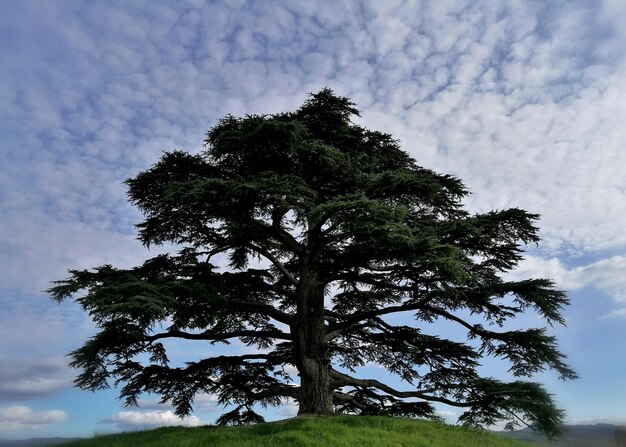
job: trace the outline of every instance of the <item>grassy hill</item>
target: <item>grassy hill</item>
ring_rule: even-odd
[[[353,447],[450,447],[522,447],[531,445],[517,440],[504,438],[489,432],[441,424],[436,422],[382,417],[337,416],[316,418],[298,418],[282,421],[242,427],[215,427],[211,426],[192,428],[175,427],[103,436],[62,444],[67,447],[198,447],[202,446],[221,447]]]

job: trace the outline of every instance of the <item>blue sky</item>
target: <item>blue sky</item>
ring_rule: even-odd
[[[134,226],[142,216],[127,203],[122,181],[155,163],[163,151],[175,148],[198,151],[205,133],[223,114],[272,113],[296,109],[310,93],[327,86],[355,101],[362,112],[360,124],[393,134],[421,165],[461,177],[472,192],[466,205],[475,212],[516,206],[541,214],[542,245],[533,248],[514,276],[553,278],[573,301],[566,312],[569,327],[553,329],[581,380],[563,383],[550,374],[539,376],[574,422],[626,422],[626,202],[626,125],[626,5],[621,1],[375,1],[369,2],[247,1],[0,1],[0,438],[82,435],[176,423],[170,408],[157,405],[155,397],[147,397],[139,409],[123,408],[114,391],[91,393],[73,389],[65,355],[94,333],[94,327],[75,304],[56,305],[42,292],[52,280],[65,278],[67,268],[87,268],[106,263],[132,267],[150,255],[135,239]],[[195,415],[181,422],[195,425],[213,421],[220,412],[209,395],[200,397]],[[294,405],[287,405],[270,415],[277,418],[294,415]],[[503,374],[502,366],[486,362],[486,374]],[[180,359],[199,351],[180,345]],[[531,314],[517,322],[521,325],[539,323]],[[441,408],[442,414],[454,421],[453,410]]]

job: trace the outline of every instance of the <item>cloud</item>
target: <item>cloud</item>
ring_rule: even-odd
[[[520,264],[518,268],[509,275],[511,279],[523,279],[537,277],[553,279],[559,288],[566,290],[576,290],[591,286],[603,291],[611,296],[614,304],[620,307],[611,311],[606,317],[626,317],[626,308],[622,307],[626,304],[626,277],[624,273],[626,269],[626,256],[619,255],[604,259],[584,265],[568,268],[559,258],[542,258],[535,256],[527,256]]]
[[[201,413],[210,413],[214,412],[221,411],[221,409],[218,405],[218,398],[216,395],[204,394],[200,394],[195,397],[194,402],[194,411]]]
[[[613,310],[608,313],[604,318],[626,318],[626,308],[622,308],[614,310]]]
[[[281,404],[277,411],[277,413],[280,417],[287,418],[295,417],[298,414],[299,406],[298,402],[291,398],[285,398],[281,400]]]
[[[450,418],[457,417],[458,415],[458,413],[454,411],[446,410],[441,410],[436,412],[437,415],[444,418]]]
[[[68,367],[66,361],[61,358],[38,359],[28,358],[0,358],[0,401],[9,402],[45,398],[56,394],[62,390],[71,387],[71,382],[68,377]]]
[[[150,411],[146,412],[138,411],[123,411],[116,414],[101,421],[101,423],[110,424],[115,424],[121,430],[146,428],[146,427],[169,426],[187,426],[192,427],[199,426],[203,424],[199,418],[195,416],[190,416],[183,418],[176,416],[173,411],[168,410],[166,411]]]
[[[595,9],[569,7],[536,11],[526,3],[501,4],[490,13],[477,2],[472,6],[459,3],[463,21],[458,20],[453,7],[442,6],[422,11],[430,27],[407,36],[404,45],[410,47],[423,40],[419,60],[404,51],[396,63],[378,68],[383,80],[373,100],[367,100],[363,120],[366,125],[391,132],[420,162],[443,172],[452,172],[462,178],[474,194],[467,201],[469,207],[477,211],[516,206],[540,213],[544,245],[556,249],[568,245],[593,252],[626,246],[626,237],[621,229],[625,226],[626,206],[623,197],[626,181],[619,171],[626,159],[620,148],[626,140],[626,131],[617,121],[626,111],[621,98],[625,83],[624,72],[613,62],[599,54],[590,61],[590,54],[596,54],[604,45],[607,36],[596,33],[593,27]],[[420,15],[403,10],[403,20]],[[357,102],[364,92],[356,91]],[[404,73],[407,67],[412,68],[411,75]],[[433,48],[446,48],[438,54]]]
[[[210,413],[220,411],[220,408],[217,403],[218,399],[216,395],[206,394],[199,394],[194,397],[193,410],[197,413]],[[138,406],[144,413],[146,410],[160,412],[170,411],[174,409],[170,403],[162,404],[157,399],[139,399]]]
[[[4,408],[0,408],[0,430],[4,431],[13,430],[38,430],[43,429],[54,423],[61,422],[67,420],[69,416],[65,411],[59,410],[50,410],[37,412],[26,406],[12,406]]]
[[[68,268],[90,268],[107,263],[113,263],[117,266],[126,267],[138,264],[151,254],[133,236],[98,228],[93,225],[79,222],[52,222],[45,224],[46,216],[32,212],[18,217],[10,214],[5,222],[6,233],[13,235],[10,241],[6,241],[3,248],[3,256],[7,262],[0,276],[3,280],[3,287],[29,294],[38,294],[52,285],[52,281],[66,278]],[[97,213],[92,218],[97,219]]]
[[[0,242],[8,266],[2,280],[21,290],[40,290],[71,266],[90,266],[108,259],[124,263],[140,258],[143,252],[134,239],[133,225],[141,218],[125,201],[122,180],[155,162],[161,151],[176,147],[197,150],[207,128],[222,114],[271,113],[298,106],[306,93],[327,84],[358,102],[366,125],[391,132],[422,164],[459,175],[475,193],[467,203],[477,211],[518,205],[543,214],[542,229],[547,243],[556,248],[567,242],[590,251],[626,246],[624,207],[621,144],[626,137],[618,117],[626,113],[620,97],[626,81],[612,58],[599,53],[590,61],[582,60],[603,48],[612,35],[594,35],[587,22],[597,16],[608,29],[620,29],[613,18],[614,3],[607,2],[598,8],[532,6],[522,3],[459,2],[454,4],[368,3],[326,4],[313,8],[305,3],[236,5],[218,2],[210,8],[184,7],[158,2],[149,10],[98,3],[88,10],[52,4],[40,9],[28,5],[15,9],[14,23],[37,23],[45,36],[57,36],[43,42],[26,27],[12,25],[21,53],[7,49],[3,115],[7,115],[0,125],[7,147],[23,148],[2,153],[1,184],[6,240]],[[22,79],[23,55],[42,52],[42,46],[59,60],[32,59],[27,90]]]
[[[14,358],[24,358],[24,353],[28,353],[29,358],[45,358],[51,355],[62,356],[77,348],[79,343],[94,333],[94,329],[88,315],[81,311],[77,304],[58,305],[45,296],[27,296],[10,290],[5,292],[0,290],[4,300],[0,304],[0,337],[3,341],[0,351],[0,357]],[[12,361],[7,364],[12,365]]]
[[[138,399],[138,407],[143,411],[166,411],[174,409],[170,404],[161,404],[158,400],[154,399]]]

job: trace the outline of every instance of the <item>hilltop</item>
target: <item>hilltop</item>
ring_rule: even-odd
[[[518,447],[529,446],[524,442],[502,437],[487,431],[455,426],[449,426],[442,423],[429,421],[368,416],[334,416],[336,417],[296,418],[283,421],[238,427],[219,427],[211,426],[190,428],[182,427],[169,427],[146,431],[108,435],[61,444],[66,447],[173,447],[177,446],[194,447],[198,446],[225,447],[346,447],[350,446],[369,447],[446,447],[450,446],[463,447]]]

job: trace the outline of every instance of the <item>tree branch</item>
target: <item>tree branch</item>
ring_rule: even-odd
[[[363,411],[367,411],[371,408],[357,401],[351,396],[347,394],[339,392],[333,392],[333,396],[335,399],[351,403],[353,405]]]
[[[287,340],[291,340],[291,335],[278,330],[254,331],[256,330],[243,330],[228,332],[219,332],[205,331],[201,333],[189,333],[178,330],[168,330],[168,331],[150,336],[145,338],[145,340],[150,342],[166,338],[179,338],[191,340],[226,340],[232,338],[247,337],[270,338]]]
[[[276,360],[277,357],[271,353],[257,353],[253,354],[245,354],[238,356],[223,356],[212,357],[206,358],[194,363],[189,367],[187,369],[191,367],[195,368],[215,365],[216,364],[228,363],[233,364],[244,364],[248,360]]]
[[[289,298],[295,299],[297,298],[297,294],[293,291],[286,289],[285,289],[274,284],[270,284],[266,283],[266,284],[269,288],[269,289],[282,295],[286,297],[291,297]]]
[[[300,386],[275,386],[265,391],[257,393],[249,392],[246,393],[247,397],[249,397],[254,400],[261,400],[278,396],[293,397],[291,398],[298,399],[300,396]]]
[[[374,278],[363,277],[363,274],[345,274],[345,273],[334,278],[336,280],[344,280],[371,285],[377,287],[390,289],[403,292],[413,292],[416,290],[415,287],[407,286],[403,286],[387,282],[379,281]],[[377,275],[383,277],[387,275]]]
[[[386,266],[374,266],[370,264],[369,264],[364,268],[366,268],[375,272],[387,272],[396,270],[399,268],[403,268],[404,266],[398,264]]]
[[[249,244],[248,247],[270,260],[275,267],[284,275],[286,279],[294,285],[297,286],[299,285],[299,281],[293,276],[279,260],[267,250],[254,244]]]
[[[280,221],[272,220],[271,224],[261,221],[251,217],[245,217],[235,213],[230,213],[229,217],[249,225],[255,228],[261,232],[282,242],[285,246],[296,254],[300,254],[304,251],[304,247],[290,234],[280,226]]]
[[[253,303],[245,301],[228,300],[222,299],[222,304],[238,312],[260,313],[275,319],[275,320],[285,324],[290,325],[295,316],[281,311],[270,305],[259,303]]]
[[[334,381],[332,385],[335,388],[348,385],[349,386],[358,386],[370,388],[375,388],[397,398],[419,398],[425,400],[438,402],[457,407],[469,407],[473,405],[472,403],[451,401],[451,400],[441,397],[427,394],[423,391],[399,391],[375,379],[358,379],[339,372],[331,368],[330,374]],[[430,392],[434,392],[437,390],[427,390]]]
[[[337,337],[349,329],[353,331],[364,328],[370,326],[370,322],[364,322],[366,323],[359,324],[353,323],[341,329],[334,330],[326,334],[325,339],[326,341],[330,341]]]
[[[289,248],[295,253],[300,254],[304,252],[304,248],[293,236],[283,229],[280,225],[280,220],[272,220],[272,224],[268,225],[264,223],[257,222],[254,218],[253,220],[261,225],[267,230],[275,232],[275,236]]]
[[[329,332],[327,332],[326,337],[327,340],[331,340],[345,331],[355,324],[364,320],[367,320],[387,314],[422,309],[427,301],[426,299],[417,302],[385,307],[369,311],[344,316],[334,313],[330,315],[339,319],[343,318],[343,322],[328,326]]]
[[[483,329],[481,325],[473,325],[458,317],[450,313],[438,308],[425,304],[423,307],[424,309],[441,316],[449,320],[456,322],[461,325],[465,327],[472,332],[476,333],[483,336],[495,335],[496,333],[491,331],[487,331]]]

